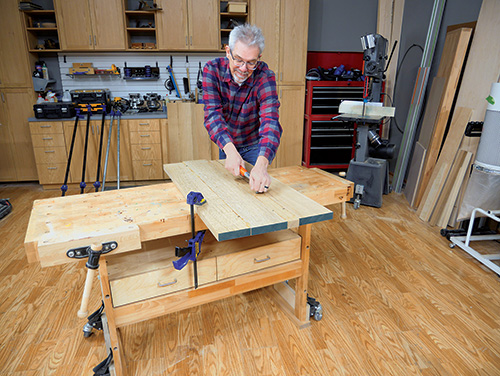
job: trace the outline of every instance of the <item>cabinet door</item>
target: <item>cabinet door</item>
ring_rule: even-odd
[[[275,72],[277,82],[279,78],[279,70],[280,36],[279,32],[280,16],[280,0],[252,0],[250,11],[250,22],[261,28],[265,39],[265,48],[261,59],[268,64],[269,68]]]
[[[279,83],[283,85],[292,85],[294,84],[303,85],[305,80],[307,53],[307,36],[309,12],[309,0],[299,0],[289,1],[281,0],[280,45],[280,70]]]
[[[0,90],[0,162],[0,181],[4,182],[7,181],[16,181],[16,171],[12,149],[13,143],[8,124],[7,115],[7,107],[4,92]]]
[[[200,159],[211,160],[211,142],[207,132],[203,124],[203,105],[191,103],[172,103],[167,105],[167,110],[169,115],[168,122],[168,163],[174,163],[191,160]]]
[[[16,180],[20,181],[37,180],[36,166],[31,138],[28,121],[28,117],[33,116],[33,110],[32,106],[35,101],[34,92],[30,89],[7,89],[2,92],[1,96],[4,103],[4,118],[11,137],[11,148],[16,174]]]
[[[219,50],[219,9],[218,0],[188,0],[189,30],[189,49],[215,50]]]
[[[89,4],[91,12],[94,43],[94,49],[99,50],[123,50],[126,48],[125,37],[125,30],[123,14],[123,0],[108,0],[104,1],[100,0],[90,0]]]
[[[283,129],[283,133],[277,155],[277,167],[295,166],[300,165],[302,161],[303,139],[303,129],[305,90],[304,86],[280,86],[278,89],[280,104],[281,102],[279,120]]]
[[[22,22],[22,15],[18,8],[18,1],[14,0],[2,1],[2,9],[0,13],[0,25],[2,25],[2,31],[0,35],[0,87],[31,87],[32,83],[30,67]]]
[[[188,49],[188,27],[187,4],[187,0],[162,0],[160,4],[162,10],[156,12],[157,41],[159,49],[168,50],[184,50]]]
[[[62,50],[92,50],[94,45],[91,25],[91,18],[88,0],[73,1],[61,0],[54,0],[54,4],[55,8],[61,46]],[[114,16],[122,19],[122,14]],[[109,20],[113,17],[109,15]]]

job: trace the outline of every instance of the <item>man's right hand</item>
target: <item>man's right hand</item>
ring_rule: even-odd
[[[226,156],[225,164],[225,168],[235,176],[239,176],[240,172],[240,166],[244,166],[244,161],[239,153],[233,143],[230,142],[225,145],[223,149]]]

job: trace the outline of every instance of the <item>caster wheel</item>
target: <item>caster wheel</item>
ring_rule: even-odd
[[[449,247],[453,249],[454,247],[455,249],[456,244],[454,243],[450,243]]]

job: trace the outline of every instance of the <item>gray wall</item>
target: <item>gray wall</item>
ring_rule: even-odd
[[[350,1],[330,0],[310,0],[309,37],[308,51],[315,51],[362,52],[360,37],[365,34],[376,32],[378,0],[354,0]],[[404,128],[418,68],[421,62],[422,52],[417,46],[410,49],[403,63],[402,60],[407,50],[414,44],[424,47],[434,0],[406,0],[403,21],[401,38],[398,42],[399,53],[398,70],[398,77],[395,90],[394,103],[396,110],[395,120],[391,121],[390,142],[397,146],[395,157],[390,163],[392,172],[394,168]],[[474,21],[478,18],[482,0],[447,0],[435,52],[427,89],[429,94],[430,85],[437,72],[444,44],[447,26]],[[388,54],[392,46],[388,46]],[[397,63],[393,60],[391,64]]]

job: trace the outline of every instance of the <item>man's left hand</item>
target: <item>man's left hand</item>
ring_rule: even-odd
[[[271,179],[267,171],[268,166],[270,162],[263,156],[259,156],[254,167],[252,169],[250,173],[250,177],[249,181],[250,187],[253,191],[261,193],[266,192],[270,188]]]

